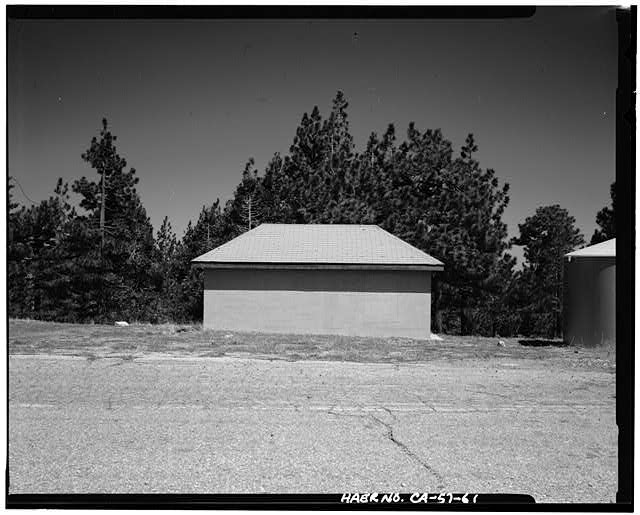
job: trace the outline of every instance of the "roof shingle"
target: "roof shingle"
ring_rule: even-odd
[[[263,224],[234,239],[194,259],[194,264],[234,263],[245,264],[315,264],[338,265],[391,265],[432,267],[436,269],[442,269],[443,263],[375,225],[301,224]]]

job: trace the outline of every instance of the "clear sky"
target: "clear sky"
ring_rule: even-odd
[[[10,21],[8,29],[8,74],[9,174],[17,177],[29,197],[37,201],[49,196],[59,175],[68,181],[95,173],[79,157],[99,130],[101,117],[107,117],[117,140],[119,153],[138,171],[140,196],[156,229],[167,214],[179,236],[204,205],[230,198],[248,158],[253,156],[261,172],[274,152],[287,152],[303,113],[317,105],[325,115],[338,88],[348,98],[351,130],[360,150],[371,131],[382,132],[392,121],[401,140],[411,120],[420,130],[440,128],[458,149],[469,131],[475,134],[481,166],[494,168],[501,180],[511,183],[511,201],[504,218],[513,237],[519,224],[539,206],[557,203],[569,210],[588,241],[594,230],[596,212],[609,203],[609,187],[615,177],[615,98],[617,78],[617,29],[614,7],[540,8],[532,18],[492,20],[242,20]],[[17,200],[26,202],[17,189]]]

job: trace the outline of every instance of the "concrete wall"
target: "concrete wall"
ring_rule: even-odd
[[[334,334],[368,336],[401,336],[417,338],[430,338],[430,326],[431,272],[420,271],[302,270],[206,269],[205,273],[204,296],[204,327],[216,329],[305,334]]]
[[[568,343],[587,346],[593,346],[610,343],[615,343],[616,335],[615,280],[615,257],[595,257],[593,258],[573,258],[570,262],[565,260],[564,270],[565,276],[564,307],[564,340]]]

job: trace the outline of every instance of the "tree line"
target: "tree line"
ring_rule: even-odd
[[[136,172],[117,151],[114,136],[106,120],[81,157],[94,171],[93,178],[82,177],[70,185],[59,179],[50,198],[27,207],[14,202],[14,181],[8,180],[8,316],[70,322],[144,321],[153,323],[199,321],[202,316],[202,271],[191,267],[190,260],[262,223],[338,223],[375,224],[446,263],[444,272],[437,274],[432,299],[433,331],[455,334],[559,336],[562,328],[562,256],[586,243],[572,216],[559,205],[543,206],[519,225],[519,236],[509,239],[502,216],[509,202],[509,184],[501,182],[493,169],[482,168],[477,158],[478,147],[471,133],[458,151],[439,129],[420,131],[412,122],[401,142],[392,123],[382,134],[371,133],[364,149],[357,150],[350,132],[346,98],[338,91],[328,115],[323,117],[317,107],[303,115],[287,155],[274,154],[261,174],[249,158],[232,197],[224,205],[218,200],[202,208],[195,223],[190,221],[182,238],[177,237],[167,216],[155,234],[138,193]],[[615,182],[611,187],[612,204],[598,212],[592,243],[615,237]],[[512,245],[524,246],[524,264],[519,271],[509,251]],[[72,204],[71,193],[79,200]]]

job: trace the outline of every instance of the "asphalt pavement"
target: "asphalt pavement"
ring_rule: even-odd
[[[606,371],[548,367],[540,360],[489,360],[403,364],[246,359],[241,357],[195,358],[155,355],[97,359],[43,355],[13,355],[9,357],[9,492],[15,493],[260,493],[424,492],[428,491],[529,493],[539,502],[611,502],[615,501],[617,465],[617,429],[615,423],[615,374]]]

